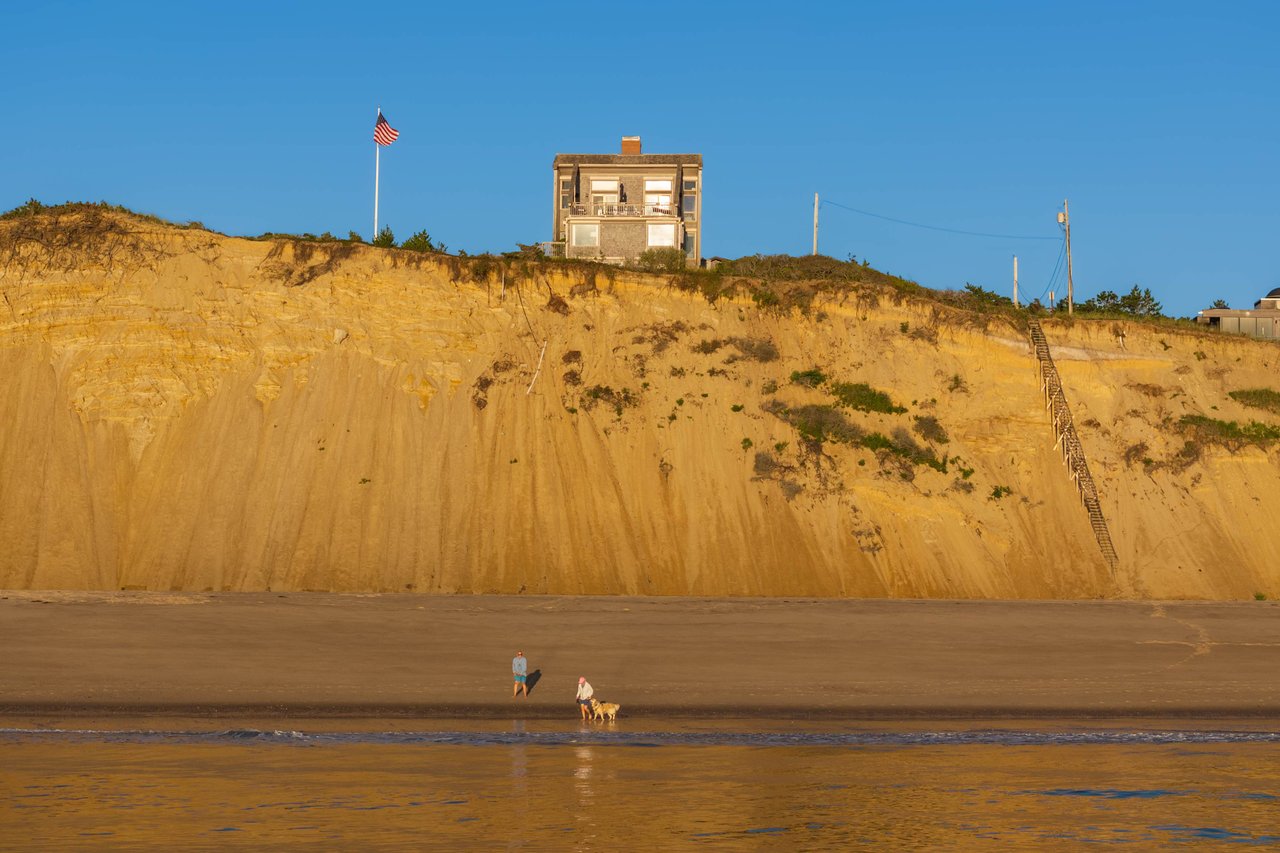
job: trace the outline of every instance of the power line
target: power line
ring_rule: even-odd
[[[834,206],[855,213],[908,226],[937,231],[962,235],[999,239],[1028,240],[1057,240],[1059,237],[1049,237],[999,234],[963,230],[930,225],[903,220],[855,208],[834,201],[823,199],[820,204]]]
[[[1059,276],[1065,252],[1066,245],[1064,240],[1060,249],[1059,255],[1049,279],[1039,298],[1042,302],[1046,295],[1052,290]]]

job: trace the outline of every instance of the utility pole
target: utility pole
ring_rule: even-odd
[[[819,217],[819,195],[816,191],[814,195],[813,220],[813,244],[812,253],[815,257],[818,253],[818,239]]]
[[[1018,290],[1018,259],[1015,254],[1013,257],[1013,303],[1016,308],[1020,308]]]
[[[1064,199],[1063,211],[1058,214],[1058,221],[1065,228],[1065,247],[1067,262],[1068,290],[1067,298],[1068,304],[1068,314],[1073,316],[1074,299],[1072,267],[1071,239],[1068,200]]]

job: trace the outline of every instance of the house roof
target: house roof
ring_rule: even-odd
[[[553,167],[568,165],[616,165],[633,166],[656,165],[702,165],[702,155],[685,153],[681,154],[570,154],[557,153],[554,158]]]
[[[1271,290],[1264,298],[1271,299],[1276,298],[1280,298],[1280,286]]]
[[[1196,314],[1203,317],[1240,317],[1273,318],[1280,317],[1280,309],[1270,308],[1236,309],[1215,309],[1211,308],[1199,310]]]

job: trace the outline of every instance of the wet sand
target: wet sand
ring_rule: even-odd
[[[1088,719],[1121,717],[1231,719],[1280,717],[1280,611],[1275,603],[999,602],[557,597],[434,597],[392,595],[7,592],[0,595],[0,722],[52,724],[67,718],[108,718],[361,719],[573,716],[576,679],[585,674],[604,700],[621,703],[623,716],[878,720],[970,718]],[[511,699],[510,657],[522,648],[537,679],[528,699]]]

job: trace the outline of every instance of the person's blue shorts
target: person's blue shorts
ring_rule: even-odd
[[[518,675],[514,675],[515,683],[521,684],[526,683],[526,675]]]

